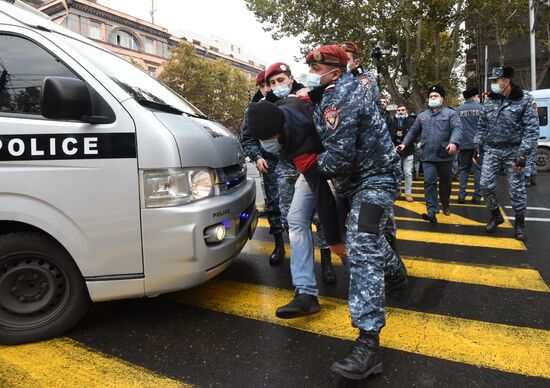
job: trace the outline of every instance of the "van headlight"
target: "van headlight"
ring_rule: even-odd
[[[152,208],[182,205],[210,197],[214,194],[214,171],[206,168],[199,168],[195,169],[177,169],[155,170],[146,170],[142,171],[142,183],[144,204],[146,208]]]

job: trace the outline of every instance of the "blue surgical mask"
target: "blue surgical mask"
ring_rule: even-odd
[[[502,86],[498,83],[492,83],[491,85],[491,89],[493,93],[498,94],[502,94],[503,90]]]
[[[306,84],[309,89],[313,89],[317,88],[321,86],[321,78],[327,74],[334,71],[336,69],[333,69],[321,75],[320,75],[312,73],[307,73],[306,78]]]
[[[281,86],[280,86],[272,88],[273,93],[278,97],[280,98],[284,98],[288,96],[290,94],[291,88],[287,85],[283,85]]]
[[[282,148],[282,146],[278,141],[277,139],[270,139],[268,140],[261,140],[260,142],[263,149],[268,152],[274,154],[278,154]]]
[[[437,99],[429,99],[428,104],[430,108],[437,108],[441,106],[442,104],[442,100],[439,98],[435,98]]]

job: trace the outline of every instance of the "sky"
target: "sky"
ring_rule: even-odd
[[[308,71],[303,59],[298,62],[294,62],[294,57],[301,57],[298,38],[284,38],[277,41],[273,40],[270,34],[262,29],[262,24],[256,20],[254,14],[246,9],[245,0],[155,0],[156,7],[155,18],[155,24],[167,28],[171,33],[181,29],[208,37],[215,35],[229,40],[242,47],[245,53],[257,58],[265,65],[281,61],[287,63],[296,77],[297,76]],[[98,3],[150,22],[151,0],[98,0]]]

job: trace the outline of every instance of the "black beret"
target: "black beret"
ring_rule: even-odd
[[[284,116],[281,110],[274,104],[268,101],[260,101],[251,105],[247,112],[248,126],[252,135],[257,139],[264,140],[272,138],[278,134],[282,130],[284,123]]]
[[[443,87],[439,85],[435,85],[431,87],[430,87],[428,91],[428,96],[433,92],[435,92],[439,94],[443,97],[445,97],[445,91]]]
[[[462,93],[462,94],[465,99],[469,99],[475,96],[475,95],[479,95],[479,89],[475,87],[467,89]]]

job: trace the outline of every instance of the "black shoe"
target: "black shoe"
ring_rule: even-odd
[[[322,275],[324,283],[329,284],[333,284],[337,282],[336,272],[335,271],[331,261],[331,253],[330,249],[326,248],[320,250],[321,254],[321,263]]]
[[[405,266],[399,257],[400,265],[400,269],[396,273],[385,276],[385,292],[386,294],[396,290],[401,289],[407,286],[408,282],[407,271]]]
[[[427,213],[423,213],[422,216],[423,219],[431,222],[432,223],[437,223],[437,219],[435,214],[436,213],[431,211]]]
[[[270,256],[269,261],[270,265],[274,266],[280,264],[284,261],[285,256],[285,252],[283,236],[282,233],[276,233],[274,234],[275,242],[275,246],[274,250]]]
[[[384,235],[386,240],[392,249],[393,250],[396,252],[397,252],[396,241],[396,237],[392,232],[391,230],[388,230],[387,227],[384,231]]]
[[[446,216],[450,216],[451,215],[451,211],[449,207],[443,207],[443,211],[442,209],[444,215]]]
[[[291,302],[286,305],[277,308],[276,313],[276,317],[283,319],[288,319],[300,317],[317,313],[320,311],[320,306],[317,297],[312,295],[304,294],[296,294]]]
[[[525,219],[524,214],[515,214],[515,237],[516,239],[521,241],[525,241]]]
[[[471,202],[473,204],[480,204],[481,202],[481,200],[480,199],[476,197],[472,197]]]
[[[500,209],[496,209],[491,211],[491,218],[488,224],[486,225],[485,229],[487,233],[491,233],[495,231],[500,224],[504,223],[504,219],[500,211]]]
[[[525,179],[525,185],[526,187],[530,187],[531,185],[531,178],[530,176],[526,176]]]
[[[342,359],[336,362],[332,365],[331,370],[346,378],[354,380],[362,380],[373,374],[377,374],[382,372],[382,362],[379,361],[377,354],[379,343],[379,336],[377,332],[369,332],[361,330],[360,334],[349,353]]]
[[[464,204],[465,203],[465,199],[464,197],[460,197],[460,195],[457,199],[457,202],[461,204]]]

